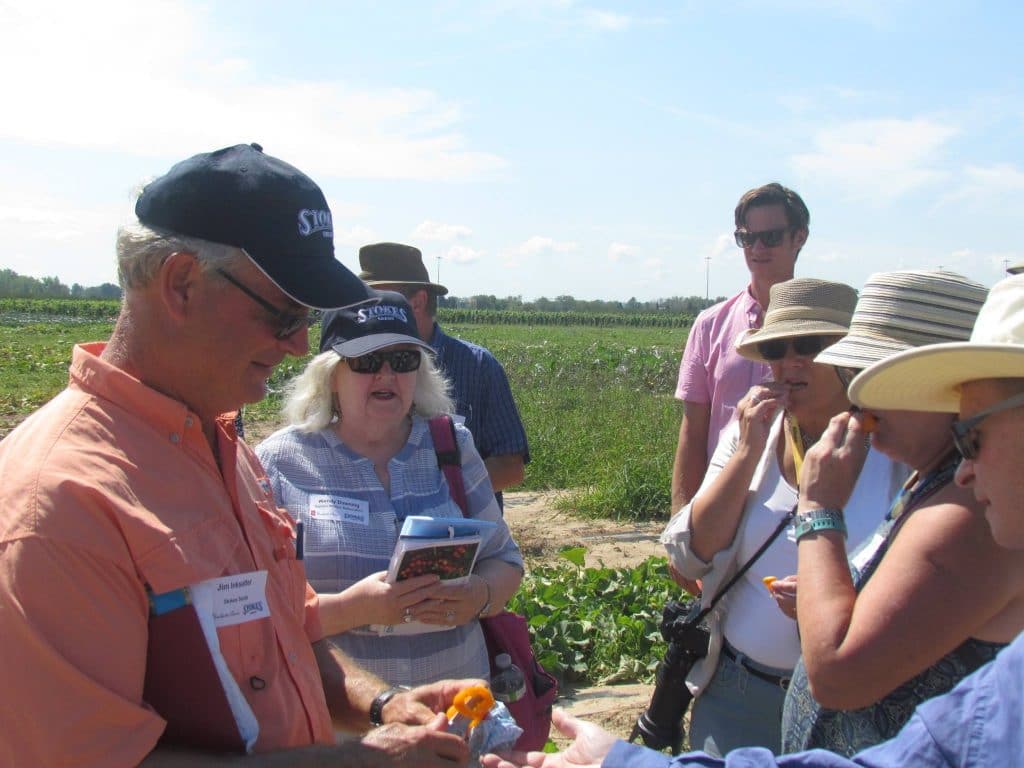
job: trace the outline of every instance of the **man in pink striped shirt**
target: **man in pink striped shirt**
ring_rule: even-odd
[[[735,210],[735,241],[743,250],[751,282],[738,294],[701,312],[691,329],[681,363],[675,396],[685,404],[673,468],[671,489],[673,514],[685,505],[700,487],[720,433],[732,418],[736,404],[751,386],[769,377],[769,366],[744,359],[735,352],[734,340],[747,329],[760,327],[772,285],[792,278],[797,257],[809,234],[809,212],[799,194],[777,183],[771,183],[748,191],[742,196]],[[696,587],[676,577],[680,584],[689,589]]]

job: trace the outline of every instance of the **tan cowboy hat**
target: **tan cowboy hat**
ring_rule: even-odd
[[[735,345],[737,352],[745,358],[761,362],[767,362],[759,353],[758,346],[761,342],[805,336],[841,336],[847,333],[857,296],[856,291],[846,284],[810,278],[796,278],[773,285],[770,290],[770,297],[762,328],[748,330],[741,335]]]
[[[428,272],[423,262],[421,250],[412,246],[396,243],[385,242],[362,246],[359,253],[361,271],[359,277],[370,286],[399,284],[424,286],[433,293],[444,296],[449,290],[444,286],[430,281]]]
[[[907,270],[872,274],[860,292],[847,335],[815,357],[815,362],[837,366],[861,369],[905,350],[937,343],[967,341],[988,292],[984,286],[952,272]]]
[[[969,341],[937,344],[906,351],[883,360],[867,368],[852,381],[849,391],[851,401],[868,408],[950,412],[959,411],[959,386],[965,382],[993,378],[1024,378],[1024,274],[1003,279],[992,288],[978,316]]]

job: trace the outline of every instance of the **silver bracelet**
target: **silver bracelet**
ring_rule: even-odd
[[[842,509],[832,508],[822,508],[799,513],[796,518],[794,526],[795,539],[799,542],[803,537],[811,533],[831,530],[840,532],[845,539],[847,530]]]

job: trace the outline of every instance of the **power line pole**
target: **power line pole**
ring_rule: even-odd
[[[440,274],[441,256],[439,255],[435,258],[437,259],[436,276],[436,282],[440,285]]]
[[[706,268],[706,300],[709,300],[710,296],[710,292],[709,287],[710,283],[709,280],[710,262],[711,258],[710,255],[705,256]]]

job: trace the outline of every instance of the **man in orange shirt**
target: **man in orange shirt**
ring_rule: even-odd
[[[404,692],[361,670],[321,638],[315,595],[306,583],[295,524],[275,503],[264,473],[253,453],[233,432],[234,411],[265,396],[268,378],[284,356],[306,354],[309,310],[372,300],[372,292],[334,258],[330,211],[317,184],[293,167],[262,153],[259,145],[239,145],[183,161],[142,190],[135,208],[140,223],[121,228],[116,246],[124,301],[110,342],[75,346],[68,387],[0,443],[0,623],[4,637],[0,657],[0,765],[192,765],[246,760],[245,765],[447,765],[466,763],[466,745],[446,730],[443,711],[460,688],[478,681],[449,681]],[[383,727],[336,745],[334,728],[363,733],[373,724]]]

